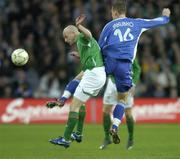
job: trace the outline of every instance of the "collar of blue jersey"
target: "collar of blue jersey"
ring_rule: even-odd
[[[124,17],[122,18],[118,18],[111,20],[114,21],[127,18],[128,17]]]

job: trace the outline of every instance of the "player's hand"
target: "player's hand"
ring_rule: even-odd
[[[164,8],[162,12],[163,17],[164,16],[168,16],[169,17],[171,13],[170,9],[168,8]]]
[[[79,52],[73,51],[69,53],[71,54],[70,55],[78,59],[80,59],[80,57],[78,53]]]
[[[83,22],[86,17],[84,14],[81,14],[81,15],[77,17],[75,21],[76,25],[77,26],[78,26]]]

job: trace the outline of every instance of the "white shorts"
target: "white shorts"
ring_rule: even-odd
[[[85,102],[92,96],[97,96],[99,92],[104,85],[106,80],[106,75],[104,66],[102,67],[98,67],[94,68],[91,70],[87,70],[85,71],[83,76],[74,94],[74,98],[75,97],[80,100],[84,102]]]
[[[103,100],[103,104],[111,105],[115,105],[118,104],[118,99],[117,95],[118,96],[116,87],[115,82],[114,84],[110,78],[108,78],[107,83],[107,85],[104,93]],[[134,103],[134,98],[130,92],[127,98],[127,105],[125,105],[125,108],[131,108]]]

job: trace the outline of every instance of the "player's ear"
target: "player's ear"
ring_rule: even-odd
[[[75,32],[72,32],[73,36],[75,37],[76,36]]]
[[[114,11],[112,6],[111,9],[111,13]]]

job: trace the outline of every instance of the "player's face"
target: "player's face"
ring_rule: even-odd
[[[74,32],[68,32],[64,33],[64,38],[65,42],[66,42],[70,45],[74,44],[75,40],[75,36]]]

